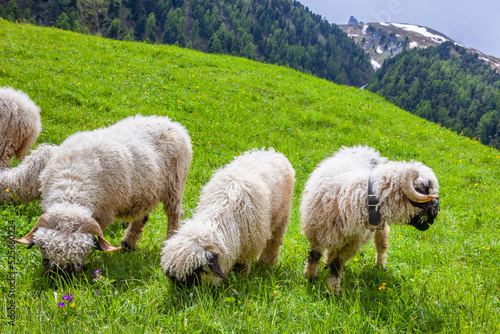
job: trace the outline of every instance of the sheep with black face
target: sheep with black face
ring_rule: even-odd
[[[409,224],[422,231],[427,230],[434,222],[439,210],[438,183],[436,176],[430,168],[419,162],[404,162],[388,161],[384,157],[373,164],[374,150],[368,147],[356,147],[354,148],[343,148],[331,157],[323,161],[310,176],[303,192],[301,204],[302,229],[310,244],[310,250],[304,273],[310,279],[314,279],[317,275],[319,260],[326,249],[325,261],[331,272],[329,287],[331,292],[339,293],[343,267],[348,259],[355,255],[365,243],[375,237],[376,264],[385,268],[388,243],[389,225]],[[372,182],[371,188],[378,201],[377,209],[380,214],[381,221],[385,223],[384,228],[374,232],[365,226],[369,218],[368,195],[369,182]]]
[[[40,175],[42,199],[41,204],[44,213],[39,219],[30,233],[16,242],[32,245],[36,245],[42,253],[42,260],[47,271],[60,268],[66,271],[78,271],[82,269],[92,247],[108,252],[119,250],[122,247],[114,247],[104,239],[103,231],[118,218],[130,222],[122,241],[123,248],[131,250],[136,248],[146,223],[148,213],[162,201],[168,220],[167,238],[171,236],[177,228],[182,214],[182,200],[192,155],[191,140],[185,128],[165,117],[149,117],[135,116],[123,120],[109,127],[75,134],[69,137],[58,147]]]
[[[233,162],[215,172],[213,176],[203,189],[194,216],[184,222],[173,237],[165,241],[162,253],[161,265],[166,274],[178,285],[193,285],[205,280],[216,284],[229,273],[235,264],[244,265],[248,274],[253,259],[260,255],[259,261],[273,265],[277,261],[285,230],[289,220],[295,177],[294,169],[286,157],[270,148],[269,150],[253,150],[235,158]]]

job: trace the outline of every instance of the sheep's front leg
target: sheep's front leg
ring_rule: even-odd
[[[388,248],[388,241],[390,229],[391,228],[386,224],[383,230],[377,230],[375,233],[374,242],[376,253],[376,257],[375,262],[376,266],[382,267],[385,271],[386,267],[386,263],[387,255],[386,253]]]
[[[132,251],[136,249],[139,241],[142,236],[143,231],[146,224],[148,220],[148,214],[146,216],[130,223],[124,234],[124,236],[121,242],[122,247],[122,251]]]

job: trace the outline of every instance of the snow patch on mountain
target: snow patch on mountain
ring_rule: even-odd
[[[368,28],[368,24],[365,24],[363,25],[362,34],[365,35]]]
[[[441,43],[445,42],[449,40],[440,35],[434,34],[428,31],[427,28],[414,25],[407,24],[391,23],[393,26],[407,31],[411,31],[419,34],[425,37],[427,37],[435,41],[436,42]]]
[[[374,69],[375,70],[379,69],[381,66],[377,61],[372,58],[371,60],[371,64]]]
[[[445,35],[429,28],[411,24],[399,23],[374,22],[370,23],[362,23],[355,25],[339,25],[348,35],[352,38],[370,55],[372,67],[376,70],[381,67],[381,65],[386,59],[394,57],[405,49],[424,48],[450,41],[469,50],[469,52],[475,52],[483,60],[496,70],[500,70],[500,59],[482,53],[477,50],[461,45]]]

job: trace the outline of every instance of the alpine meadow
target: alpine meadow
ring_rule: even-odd
[[[59,144],[75,132],[108,126],[131,115],[162,115],[180,123],[188,130],[192,140],[193,157],[184,196],[185,217],[192,217],[202,188],[216,170],[244,152],[254,148],[272,147],[290,160],[297,174],[291,216],[277,266],[273,267],[254,261],[250,275],[234,270],[220,286],[206,285],[184,289],[175,286],[160,268],[161,251],[166,232],[167,218],[160,206],[152,213],[136,251],[129,253],[108,253],[93,251],[87,260],[87,270],[68,278],[44,276],[40,252],[18,244],[13,251],[7,238],[14,232],[18,238],[29,232],[42,212],[38,200],[26,205],[0,204],[0,333],[9,333],[298,333],[500,333],[499,225],[500,221],[500,151],[412,115],[368,91],[337,84],[287,68],[224,55],[211,55],[174,46],[119,41],[65,31],[0,20],[0,85],[24,91],[41,108],[42,130],[36,145],[44,143]],[[423,233],[410,226],[392,227],[390,237],[386,272],[375,267],[375,251],[371,242],[346,264],[340,296],[327,294],[327,271],[321,267],[317,281],[308,282],[303,273],[309,245],[300,228],[300,200],[305,183],[316,166],[343,146],[369,145],[391,160],[419,161],[433,169],[439,181],[441,210],[434,224]],[[125,224],[118,222],[103,232],[112,245],[120,244]]]

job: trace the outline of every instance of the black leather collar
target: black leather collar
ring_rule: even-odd
[[[382,221],[380,212],[378,208],[379,200],[376,196],[373,190],[373,184],[371,176],[368,181],[368,196],[367,200],[369,213],[367,222],[366,223],[366,228],[372,230],[372,231],[384,229],[384,222]]]

